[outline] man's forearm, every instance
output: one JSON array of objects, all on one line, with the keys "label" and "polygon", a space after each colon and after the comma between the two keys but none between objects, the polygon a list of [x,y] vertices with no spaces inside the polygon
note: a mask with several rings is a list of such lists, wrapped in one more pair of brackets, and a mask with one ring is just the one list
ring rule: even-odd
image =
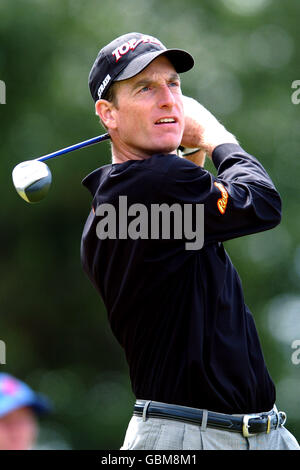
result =
[{"label": "man's forearm", "polygon": [[204,167],[206,157],[206,153],[204,150],[200,149],[194,149],[194,151],[184,153],[186,149],[183,149],[182,156],[183,157],[188,160],[192,162],[201,167]]}]

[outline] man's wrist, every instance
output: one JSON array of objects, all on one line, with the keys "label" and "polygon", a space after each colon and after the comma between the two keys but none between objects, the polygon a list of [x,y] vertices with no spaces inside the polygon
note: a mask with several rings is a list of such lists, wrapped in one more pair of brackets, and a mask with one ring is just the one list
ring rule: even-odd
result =
[{"label": "man's wrist", "polygon": [[228,143],[224,143],[226,144],[221,144],[217,146],[214,150],[211,158],[213,163],[217,170],[223,161],[231,155],[236,153],[241,154],[239,153],[245,154],[245,152],[243,148],[238,144]]},{"label": "man's wrist", "polygon": [[220,136],[211,143],[209,145],[209,143],[203,146],[205,149],[208,155],[211,157],[216,147],[223,144],[234,144],[239,145],[239,143],[233,134],[227,132],[223,134],[225,135]]}]

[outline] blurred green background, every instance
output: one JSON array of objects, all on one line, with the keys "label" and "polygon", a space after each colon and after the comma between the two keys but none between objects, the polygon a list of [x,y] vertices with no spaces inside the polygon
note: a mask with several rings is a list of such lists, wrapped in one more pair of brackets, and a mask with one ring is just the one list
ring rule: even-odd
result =
[{"label": "blurred green background", "polygon": [[[79,252],[82,229],[90,207],[90,195],[80,184],[84,176],[96,168],[110,162],[110,144],[103,143],[48,162],[54,180],[47,199],[35,205],[26,204],[16,193],[12,185],[11,172],[16,163],[43,155],[102,133],[87,86],[88,73],[99,49],[113,38],[126,32],[137,31],[159,37],[167,46],[185,48],[195,56],[196,67],[182,77],[184,94],[192,96],[208,107],[239,140],[242,146],[261,161],[273,179],[283,199],[283,217],[281,225],[271,231],[227,242],[225,246],[237,268],[243,284],[246,300],[255,318],[269,371],[277,386],[277,406],[288,413],[288,428],[300,441],[300,408],[299,379],[300,365],[292,362],[292,342],[300,338],[300,251],[299,182],[300,106],[292,102],[292,82],[300,78],[299,1],[261,0],[121,0],[0,0],[0,79],[6,83],[6,104],[0,104],[1,159],[0,164],[1,227],[0,339],[6,342],[6,365],[0,365],[0,370],[12,373],[52,399],[56,407],[54,415],[42,421],[38,448],[67,449],[117,449],[121,446],[134,401],[128,377],[128,370],[122,350],[110,332],[102,302],[81,268]],[[209,161],[206,168],[214,171]]]}]

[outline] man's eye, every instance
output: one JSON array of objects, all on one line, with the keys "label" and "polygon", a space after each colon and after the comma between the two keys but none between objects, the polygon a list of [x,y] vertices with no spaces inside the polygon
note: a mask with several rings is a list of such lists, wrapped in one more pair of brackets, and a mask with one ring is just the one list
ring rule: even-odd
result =
[{"label": "man's eye", "polygon": [[171,82],[170,81],[169,86],[174,87],[179,87],[180,86],[179,82]]},{"label": "man's eye", "polygon": [[149,86],[144,86],[146,87],[141,88],[140,92],[145,92],[151,89],[150,88]]}]

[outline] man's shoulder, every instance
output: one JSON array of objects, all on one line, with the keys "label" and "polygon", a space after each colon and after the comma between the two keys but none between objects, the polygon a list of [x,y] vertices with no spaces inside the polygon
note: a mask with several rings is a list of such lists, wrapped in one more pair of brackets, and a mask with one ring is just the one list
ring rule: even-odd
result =
[{"label": "man's shoulder", "polygon": [[139,182],[141,177],[144,184],[152,184],[155,180],[155,184],[162,184],[162,177],[167,184],[167,180],[174,181],[188,179],[195,176],[194,172],[200,169],[196,164],[172,153],[173,154],[154,154],[149,158],[141,160],[129,160],[123,163],[115,164],[107,164],[95,170],[83,179],[82,183],[91,193],[94,196],[100,186],[107,185],[107,182],[112,182],[115,188],[117,184],[121,185],[124,191],[124,186]]},{"label": "man's shoulder", "polygon": [[199,168],[195,163],[189,161],[182,157],[180,157],[176,154],[155,154],[149,159],[145,160],[145,169],[149,169],[164,174],[169,173],[173,171],[177,172],[179,170]]},{"label": "man's shoulder", "polygon": [[108,164],[96,169],[86,176],[82,181],[82,185],[86,187],[91,193],[93,195],[94,195],[99,185],[101,180],[105,179],[111,171],[112,169],[112,164]]}]

